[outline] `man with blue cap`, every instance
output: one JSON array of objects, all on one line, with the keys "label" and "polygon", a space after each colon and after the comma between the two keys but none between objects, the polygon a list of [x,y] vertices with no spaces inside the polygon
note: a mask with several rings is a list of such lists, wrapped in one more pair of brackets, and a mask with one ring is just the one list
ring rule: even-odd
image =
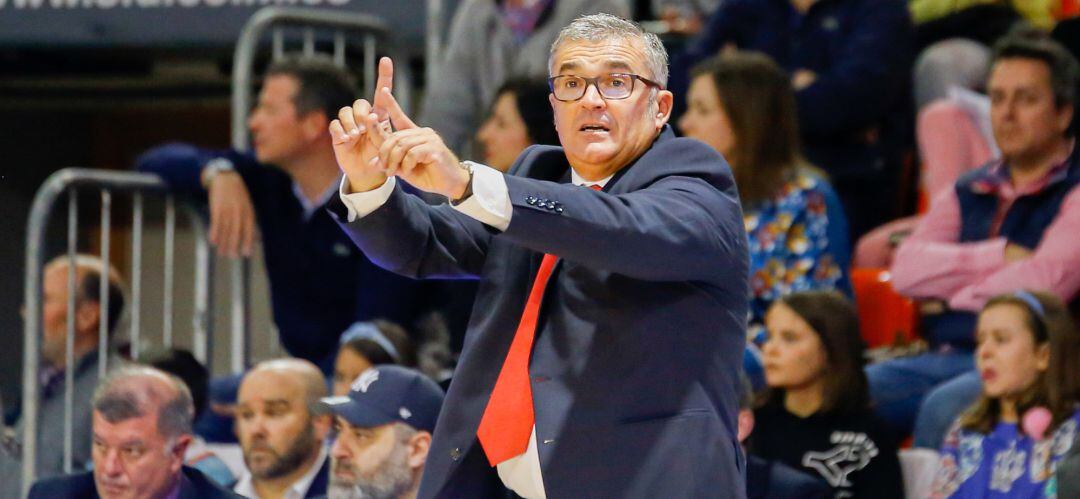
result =
[{"label": "man with blue cap", "polygon": [[417,371],[394,365],[380,365],[364,371],[353,383],[348,395],[324,398],[320,403],[321,409],[334,415],[335,440],[331,449],[332,471],[327,492],[329,498],[413,499],[416,495],[427,458],[431,440],[443,399],[443,390],[433,381]]}]

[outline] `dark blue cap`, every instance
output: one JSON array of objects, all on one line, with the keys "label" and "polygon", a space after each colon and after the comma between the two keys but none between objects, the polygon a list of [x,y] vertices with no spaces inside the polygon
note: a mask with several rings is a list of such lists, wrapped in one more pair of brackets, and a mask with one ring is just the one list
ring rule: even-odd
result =
[{"label": "dark blue cap", "polygon": [[401,422],[418,430],[433,432],[444,397],[444,391],[433,381],[417,371],[396,365],[380,365],[368,369],[359,375],[352,384],[349,395],[323,398],[319,404],[326,410],[345,419],[353,426],[369,428],[395,422]]}]

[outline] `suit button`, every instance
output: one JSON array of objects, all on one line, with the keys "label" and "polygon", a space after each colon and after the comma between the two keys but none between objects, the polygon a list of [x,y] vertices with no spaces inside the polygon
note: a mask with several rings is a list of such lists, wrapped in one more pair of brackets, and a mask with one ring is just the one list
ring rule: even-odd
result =
[{"label": "suit button", "polygon": [[532,196],[528,196],[527,198],[526,196],[526,203],[530,205],[535,205],[538,199]]},{"label": "suit button", "polygon": [[543,444],[551,444],[555,442],[557,440],[553,439],[544,439],[543,442]]},{"label": "suit button", "polygon": [[558,213],[562,214],[564,210],[561,206],[557,206],[555,209],[555,212]]},{"label": "suit button", "polygon": [[461,456],[461,452],[460,448],[455,448],[451,450],[450,455],[453,461],[456,461],[460,460]]}]

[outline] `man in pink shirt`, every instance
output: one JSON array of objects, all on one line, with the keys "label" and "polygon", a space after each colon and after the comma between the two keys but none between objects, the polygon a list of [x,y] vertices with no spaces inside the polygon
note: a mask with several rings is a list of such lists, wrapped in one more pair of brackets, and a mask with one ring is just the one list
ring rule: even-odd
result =
[{"label": "man in pink shirt", "polygon": [[1080,64],[1061,46],[1039,32],[1012,34],[998,44],[988,85],[994,135],[1003,157],[961,177],[953,188],[938,195],[912,235],[900,247],[892,267],[893,284],[900,293],[922,300],[924,334],[931,347],[928,353],[868,366],[867,372],[878,413],[903,434],[915,428],[915,446],[937,447],[953,418],[973,401],[981,388],[973,357],[975,314],[991,296],[1020,289],[1049,290],[1068,302],[1080,288],[1080,254],[1075,243],[1080,227],[1080,156],[1074,148],[1072,124]]}]

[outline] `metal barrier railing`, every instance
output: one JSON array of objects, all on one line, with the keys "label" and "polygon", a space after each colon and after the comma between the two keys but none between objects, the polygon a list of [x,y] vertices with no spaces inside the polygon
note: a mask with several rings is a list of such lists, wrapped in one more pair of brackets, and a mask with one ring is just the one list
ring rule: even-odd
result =
[{"label": "metal barrier railing", "polygon": [[[70,168],[53,173],[39,189],[32,206],[27,227],[23,387],[22,486],[25,497],[35,477],[40,389],[39,371],[45,232],[54,208],[61,196],[67,192],[67,255],[74,261],[78,239],[78,192],[99,189],[101,197],[101,258],[107,265],[110,260],[113,193],[121,191],[132,193],[130,329],[132,354],[137,360],[141,347],[142,318],[140,312],[143,261],[144,195],[152,194],[164,197],[164,293],[162,335],[164,346],[172,347],[174,337],[172,323],[177,205],[164,182],[154,174]],[[378,18],[366,14],[297,8],[267,7],[256,12],[245,26],[237,42],[234,61],[231,105],[232,147],[242,152],[249,150],[249,134],[246,124],[252,101],[254,62],[262,38],[270,31],[273,59],[280,59],[286,52],[286,29],[302,29],[302,54],[311,55],[316,51],[316,30],[331,30],[334,60],[338,65],[345,67],[349,35],[359,35],[362,43],[364,95],[373,95],[376,78],[377,49],[403,63],[395,67],[395,87],[407,90],[398,94],[398,100],[408,112],[411,108],[411,79],[408,65],[391,42],[389,28]],[[180,209],[190,221],[196,238],[194,310],[193,315],[194,355],[207,366],[212,356],[212,296],[213,263],[204,219],[185,203]],[[247,258],[234,260],[230,269],[231,371],[244,371],[250,359],[250,264]],[[72,472],[72,416],[74,369],[65,369],[64,473]],[[428,41],[429,57],[438,58],[441,41],[442,0],[429,0],[428,29],[433,36]],[[108,352],[108,321],[101,321],[98,374],[106,373]],[[68,314],[66,349],[68,366],[74,366],[74,314]],[[69,311],[74,309],[76,278],[75,265],[68,265]],[[108,279],[102,278],[101,309],[108,310]]]},{"label": "metal barrier railing", "polygon": [[[316,53],[316,30],[328,31],[332,35],[333,59],[340,67],[346,67],[346,57],[350,35],[360,37],[362,49],[364,95],[373,96],[377,69],[377,49],[402,62],[405,61],[391,41],[390,28],[378,17],[360,13],[285,7],[266,7],[256,12],[244,26],[235,50],[232,81],[231,118],[232,147],[239,151],[248,151],[249,145],[248,114],[252,106],[255,60],[262,38],[270,32],[273,60],[281,59],[286,53],[286,29],[294,28],[302,30],[302,55],[311,56]],[[237,372],[243,371],[249,363],[251,342],[249,296],[251,267],[249,258],[235,259],[230,267],[232,371]],[[407,112],[411,107],[411,79],[408,64],[398,64],[395,68],[395,88],[407,89],[398,93],[399,101]]]},{"label": "metal barrier railing", "polygon": [[[25,305],[23,386],[22,482],[23,496],[27,494],[35,476],[37,457],[38,415],[40,404],[39,360],[42,331],[42,275],[45,259],[46,230],[55,207],[63,194],[67,193],[67,267],[68,311],[75,310],[77,268],[74,264],[77,252],[79,212],[78,207],[79,192],[98,189],[101,197],[101,231],[100,258],[107,266],[111,257],[112,204],[114,192],[130,192],[133,198],[132,215],[130,329],[132,356],[137,359],[141,348],[141,319],[140,315],[144,213],[144,196],[151,193],[165,198],[165,278],[163,324],[163,344],[172,348],[173,272],[177,207],[164,182],[155,175],[141,173],[69,168],[53,173],[39,189],[33,202],[27,225],[24,301]],[[195,236],[194,310],[192,319],[194,356],[205,364],[212,358],[211,284],[213,268],[205,223],[195,210],[184,204],[181,209],[192,226]],[[65,473],[72,473],[73,444],[72,440],[73,410],[75,313],[67,313],[67,324],[64,405],[65,416],[63,460]],[[107,267],[101,278],[98,363],[98,376],[106,373],[109,353],[108,309],[109,305]]]}]

